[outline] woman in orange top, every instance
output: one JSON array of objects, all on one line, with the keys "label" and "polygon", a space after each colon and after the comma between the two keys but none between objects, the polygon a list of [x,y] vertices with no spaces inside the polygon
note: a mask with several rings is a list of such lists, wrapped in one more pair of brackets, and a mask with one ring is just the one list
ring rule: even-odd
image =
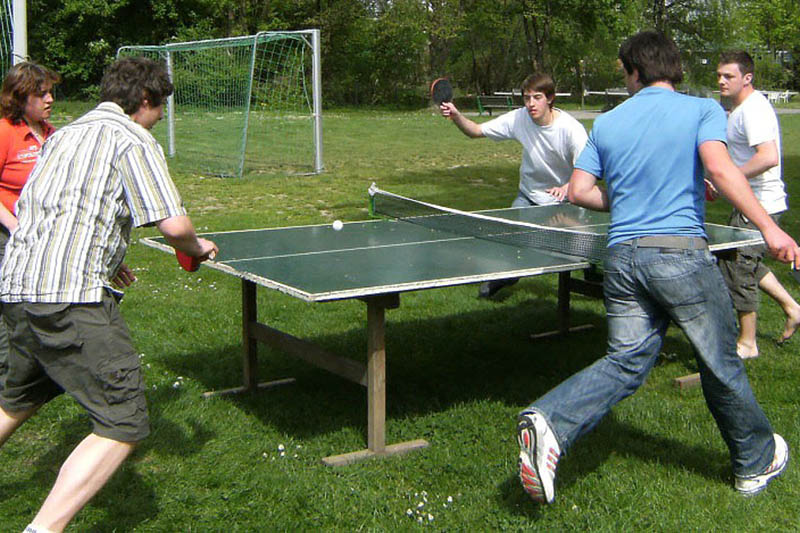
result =
[{"label": "woman in orange top", "polygon": [[[6,244],[11,233],[17,226],[16,203],[35,163],[44,140],[55,130],[47,121],[50,115],[53,101],[52,87],[60,81],[60,76],[47,68],[31,62],[23,62],[11,67],[7,73],[0,91],[0,172],[0,266],[3,260]],[[8,344],[7,334],[4,323],[0,322],[0,388],[4,387]]]}]

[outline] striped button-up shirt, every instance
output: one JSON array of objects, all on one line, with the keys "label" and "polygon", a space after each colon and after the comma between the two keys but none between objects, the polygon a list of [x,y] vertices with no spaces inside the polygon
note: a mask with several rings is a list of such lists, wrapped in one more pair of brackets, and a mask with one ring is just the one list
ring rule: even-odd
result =
[{"label": "striped button-up shirt", "polygon": [[150,132],[136,123],[115,103],[104,102],[82,117],[53,134],[44,144],[39,159],[23,191],[17,206],[19,225],[7,245],[0,284],[0,299],[5,302],[78,303],[100,302],[104,290],[112,288],[110,282],[122,263],[129,241],[131,228],[185,213],[180,196],[169,175],[163,151]]}]

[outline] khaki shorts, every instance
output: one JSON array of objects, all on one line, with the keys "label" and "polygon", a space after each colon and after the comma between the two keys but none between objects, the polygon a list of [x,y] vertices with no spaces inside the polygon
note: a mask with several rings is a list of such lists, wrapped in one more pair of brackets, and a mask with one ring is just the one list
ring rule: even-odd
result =
[{"label": "khaki shorts", "polygon": [[121,442],[134,442],[145,438],[150,432],[139,359],[133,348],[127,327],[119,312],[116,300],[107,292],[100,303],[80,304],[3,303],[3,317],[10,336],[10,347],[5,387],[0,394],[0,406],[8,412],[20,412],[36,407],[66,391],[85,409],[93,420],[93,434]]},{"label": "khaki shorts", "polygon": [[[720,269],[731,296],[736,311],[744,313],[758,311],[760,293],[758,285],[762,278],[772,271],[762,262],[767,251],[766,245],[758,245],[737,249],[733,259],[719,261]],[[758,230],[754,225],[741,214],[738,210],[734,210],[727,225]],[[769,215],[777,224],[782,213]]]}]

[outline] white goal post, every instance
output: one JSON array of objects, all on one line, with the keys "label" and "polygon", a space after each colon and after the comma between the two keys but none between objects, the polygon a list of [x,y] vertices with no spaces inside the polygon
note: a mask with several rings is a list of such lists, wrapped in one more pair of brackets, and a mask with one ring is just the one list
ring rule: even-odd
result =
[{"label": "white goal post", "polygon": [[26,0],[0,0],[0,76],[4,76],[6,71],[14,64],[27,60],[28,56],[27,45],[27,17]]},{"label": "white goal post", "polygon": [[294,174],[318,173],[323,171],[320,31],[315,30],[262,32],[255,35],[160,45],[126,46],[117,50],[117,57],[141,55],[164,61],[176,90],[167,103],[164,123],[154,128],[154,134],[163,144],[175,163],[188,171],[223,176],[236,176],[273,173]]}]

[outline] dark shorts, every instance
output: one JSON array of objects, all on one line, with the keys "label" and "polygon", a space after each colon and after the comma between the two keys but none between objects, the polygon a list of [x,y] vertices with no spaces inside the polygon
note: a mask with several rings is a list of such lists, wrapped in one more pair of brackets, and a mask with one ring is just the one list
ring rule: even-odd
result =
[{"label": "dark shorts", "polygon": [[[763,259],[767,252],[766,244],[741,248],[737,250],[733,259],[720,260],[719,265],[734,304],[734,308],[739,312],[757,312],[759,303],[759,290],[758,285],[762,278],[770,273],[770,269],[764,264]],[[734,210],[730,217],[728,225],[741,228],[758,229],[741,214],[738,210]],[[770,216],[777,224],[782,213],[778,213]]]},{"label": "dark shorts", "polygon": [[[5,326],[1,318],[0,321],[0,389],[3,388],[7,366],[8,340]],[[9,232],[6,227],[0,224],[0,266],[2,266],[5,254],[5,249],[10,236]]]},{"label": "dark shorts", "polygon": [[3,317],[10,336],[10,346],[5,387],[0,394],[0,407],[9,412],[21,412],[41,405],[64,392],[70,394],[89,414],[93,422],[93,434],[121,442],[134,442],[145,438],[150,432],[139,359],[133,348],[127,327],[119,312],[117,301],[109,294],[105,294],[101,303],[82,304],[7,303],[3,305]]}]

